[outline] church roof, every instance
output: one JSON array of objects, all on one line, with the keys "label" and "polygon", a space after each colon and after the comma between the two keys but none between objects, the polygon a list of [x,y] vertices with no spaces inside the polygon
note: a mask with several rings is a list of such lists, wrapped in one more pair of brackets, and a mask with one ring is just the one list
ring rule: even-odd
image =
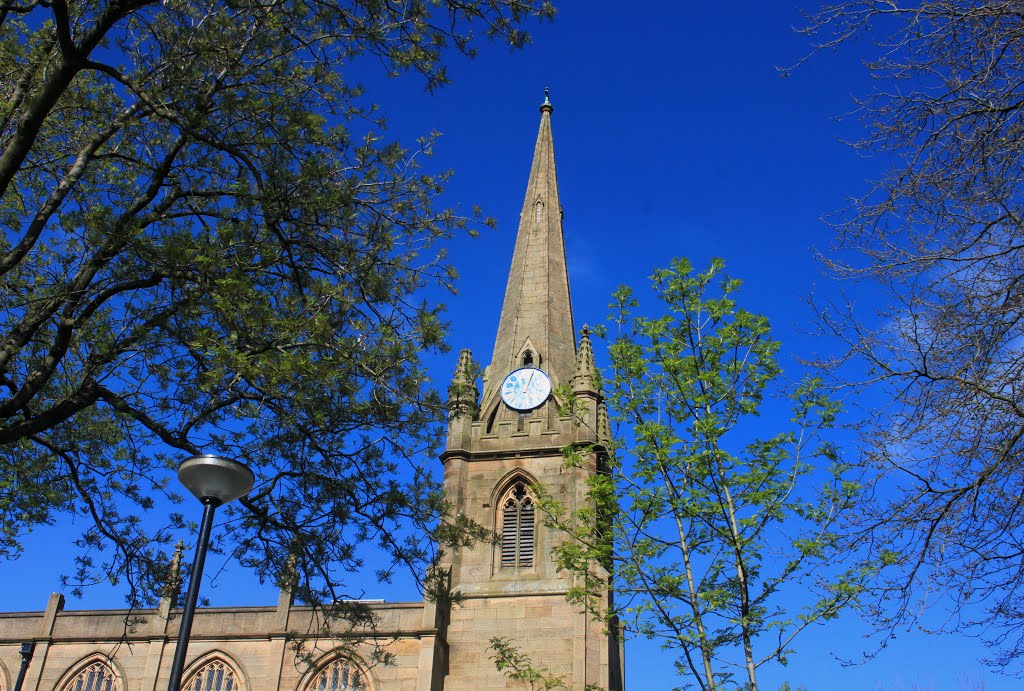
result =
[{"label": "church roof", "polygon": [[549,373],[556,383],[567,384],[571,382],[576,370],[575,342],[562,228],[562,210],[559,200],[551,125],[552,106],[545,91],[545,102],[540,107],[541,119],[498,329],[489,370],[490,381],[495,383],[507,373],[521,366],[523,350],[530,347],[534,356],[534,364]]}]

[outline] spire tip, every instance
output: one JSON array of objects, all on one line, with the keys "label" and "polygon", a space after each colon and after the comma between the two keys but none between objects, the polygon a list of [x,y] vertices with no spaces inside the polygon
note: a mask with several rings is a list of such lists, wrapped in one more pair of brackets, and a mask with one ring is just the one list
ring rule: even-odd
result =
[{"label": "spire tip", "polygon": [[549,96],[549,88],[545,87],[544,91],[545,95],[544,100],[540,108],[541,112],[545,112],[549,113],[553,112],[553,106],[551,103]]}]

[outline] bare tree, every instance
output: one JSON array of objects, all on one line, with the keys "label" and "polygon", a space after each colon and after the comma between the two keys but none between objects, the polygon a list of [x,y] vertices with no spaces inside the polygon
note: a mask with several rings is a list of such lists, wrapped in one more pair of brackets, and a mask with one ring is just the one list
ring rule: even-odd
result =
[{"label": "bare tree", "polygon": [[867,133],[856,149],[879,156],[889,169],[869,191],[832,220],[838,242],[825,261],[838,276],[879,288],[886,306],[873,315],[850,304],[820,306],[823,327],[846,344],[845,356],[826,365],[850,385],[885,394],[884,404],[872,410],[863,431],[864,451],[875,478],[874,501],[865,505],[858,528],[878,563],[890,566],[880,587],[879,620],[885,628],[914,623],[927,608],[946,605],[951,613],[937,628],[976,632],[996,647],[992,662],[1006,667],[1024,654],[1024,471],[1021,440],[1024,433],[1024,224],[1024,3],[1017,0],[872,0],[829,3],[810,16],[806,29],[822,51],[854,42],[873,53],[864,63],[878,88],[857,103]]}]

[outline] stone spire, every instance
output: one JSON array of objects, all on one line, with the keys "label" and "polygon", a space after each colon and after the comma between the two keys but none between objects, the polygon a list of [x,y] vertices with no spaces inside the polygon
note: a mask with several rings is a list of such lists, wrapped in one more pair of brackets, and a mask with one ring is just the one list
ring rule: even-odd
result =
[{"label": "stone spire", "polygon": [[575,343],[562,229],[562,209],[559,201],[550,118],[553,108],[545,91],[545,102],[540,107],[541,119],[505,295],[492,359],[488,371],[488,388],[497,386],[505,374],[523,365],[525,350],[531,350],[532,364],[551,374],[555,383],[569,384],[576,373]]}]

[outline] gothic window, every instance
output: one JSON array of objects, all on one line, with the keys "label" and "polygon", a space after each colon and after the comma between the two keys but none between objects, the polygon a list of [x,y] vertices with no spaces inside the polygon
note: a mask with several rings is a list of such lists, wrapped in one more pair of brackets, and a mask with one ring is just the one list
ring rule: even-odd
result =
[{"label": "gothic window", "polygon": [[525,482],[519,480],[506,493],[500,505],[502,526],[501,533],[501,549],[500,562],[502,567],[516,567],[533,566],[534,557],[535,525],[535,505]]},{"label": "gothic window", "polygon": [[533,354],[531,350],[526,350],[523,355],[523,367],[532,367],[534,362]]},{"label": "gothic window", "polygon": [[233,669],[221,659],[215,658],[206,663],[190,677],[187,683],[182,686],[182,691],[240,691],[242,687],[237,678]]},{"label": "gothic window", "polygon": [[84,668],[77,674],[63,687],[64,691],[117,691],[118,685],[113,670],[105,662],[97,660]]},{"label": "gothic window", "polygon": [[307,691],[364,691],[369,689],[368,681],[361,671],[346,658],[337,658],[321,670],[313,679],[311,684],[307,687]]}]

